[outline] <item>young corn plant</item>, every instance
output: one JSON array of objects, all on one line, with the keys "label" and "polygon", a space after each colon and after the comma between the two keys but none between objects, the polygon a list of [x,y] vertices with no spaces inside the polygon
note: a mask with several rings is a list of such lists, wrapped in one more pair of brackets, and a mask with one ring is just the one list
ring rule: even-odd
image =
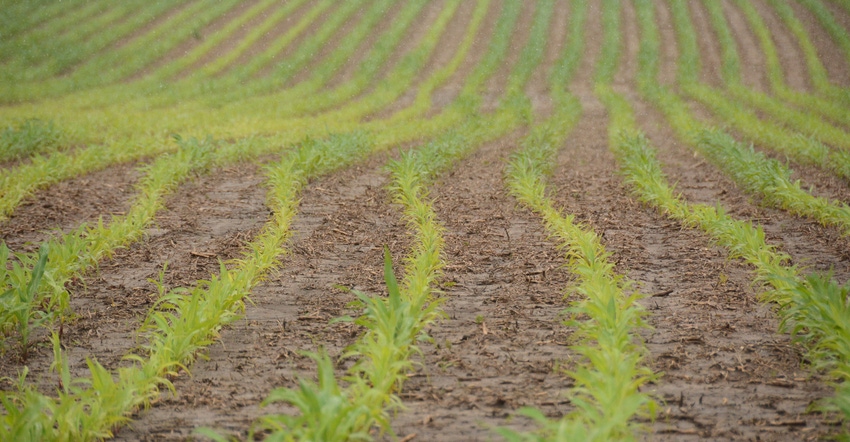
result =
[{"label": "young corn plant", "polygon": [[[369,429],[376,427],[383,431],[389,430],[389,412],[401,405],[395,393],[401,388],[405,373],[412,364],[409,357],[419,351],[414,342],[423,337],[424,328],[439,317],[439,300],[432,298],[441,267],[442,234],[431,205],[424,198],[424,186],[439,172],[446,169],[476,146],[489,139],[500,136],[518,124],[528,112],[528,101],[512,100],[504,103],[501,110],[491,120],[468,114],[469,122],[421,148],[405,153],[390,165],[392,177],[391,192],[395,200],[404,207],[404,215],[416,235],[415,249],[407,260],[404,282],[401,287],[396,283],[389,254],[385,254],[385,277],[390,297],[385,299],[357,293],[365,313],[355,322],[366,328],[366,333],[342,356],[358,358],[344,379],[348,385],[342,387],[333,375],[332,364],[324,352],[310,355],[317,361],[319,383],[299,380],[299,389],[276,389],[264,403],[283,401],[297,407],[300,413],[295,416],[273,415],[264,417],[256,423],[255,430],[269,431],[271,440],[343,440],[369,438]],[[494,52],[501,48],[491,47]]]},{"label": "young corn plant", "polygon": [[[145,176],[138,185],[139,194],[127,214],[122,216],[114,216],[107,225],[101,219],[92,226],[82,225],[68,233],[47,241],[38,256],[22,254],[18,258],[21,264],[15,263],[7,278],[0,280],[20,294],[17,312],[26,310],[31,320],[28,326],[17,323],[27,331],[26,336],[19,334],[20,339],[27,339],[32,329],[43,327],[52,327],[56,321],[64,322],[72,314],[66,283],[75,277],[82,277],[84,273],[112,254],[115,250],[139,239],[156,214],[162,207],[162,199],[193,173],[202,172],[208,167],[213,157],[214,143],[210,140],[183,140],[177,137],[181,147],[175,155],[165,156],[145,167]],[[36,292],[23,298],[23,293],[30,293],[26,281],[35,279],[36,274],[40,280],[43,274],[45,282]],[[4,327],[9,316],[0,316],[0,327]],[[8,260],[8,252],[4,258],[0,251],[0,259]],[[11,316],[18,319],[24,316]]]},{"label": "young corn plant", "polygon": [[[263,404],[283,401],[297,407],[300,413],[296,416],[270,415],[260,419],[254,428],[259,431],[269,431],[271,440],[351,440],[370,439],[369,432],[374,426],[383,431],[389,430],[389,413],[401,405],[396,393],[400,390],[406,373],[412,365],[410,357],[418,351],[417,340],[427,338],[422,331],[440,316],[439,300],[434,298],[435,288],[443,263],[440,257],[443,243],[441,231],[430,203],[424,199],[424,186],[438,172],[446,169],[472,147],[481,143],[484,135],[472,126],[469,130],[459,129],[424,147],[404,154],[390,165],[392,177],[391,192],[395,200],[404,207],[404,216],[415,235],[415,247],[406,261],[405,277],[401,286],[396,282],[389,253],[385,253],[385,279],[389,295],[383,298],[357,293],[364,312],[355,322],[367,330],[345,353],[344,358],[353,357],[358,359],[344,378],[347,385],[342,387],[336,379],[328,356],[322,352],[310,356],[317,361],[319,383],[300,380],[298,389],[276,389]],[[470,140],[460,133],[479,134]]]},{"label": "young corn plant", "polygon": [[568,308],[573,318],[566,324],[576,328],[576,344],[570,347],[584,359],[575,370],[567,372],[576,382],[569,396],[576,409],[557,421],[551,421],[536,409],[522,409],[521,413],[539,422],[542,428],[535,434],[521,434],[505,429],[499,431],[509,440],[592,440],[597,441],[634,439],[638,427],[632,420],[638,415],[654,416],[656,404],[650,395],[640,391],[641,386],[659,377],[642,363],[648,352],[641,342],[637,330],[648,327],[643,318],[646,311],[636,302],[642,295],[630,292],[630,283],[614,272],[609,256],[593,231],[574,223],[572,216],[561,213],[546,196],[545,181],[561,140],[560,133],[549,131],[527,139],[525,148],[513,157],[506,170],[509,190],[518,200],[543,218],[549,233],[556,238],[567,251],[566,256],[571,272],[579,276],[579,282],[572,290],[583,297]]},{"label": "young corn plant", "polygon": [[12,263],[12,269],[7,269],[6,264],[9,259],[9,251],[5,244],[0,244],[0,280],[6,285],[11,285],[0,297],[0,325],[4,332],[11,327],[15,328],[18,336],[22,360],[27,361],[31,333],[45,322],[49,320],[51,315],[49,309],[40,308],[44,300],[39,294],[39,288],[43,277],[48,255],[48,249],[47,245],[42,246],[30,272],[26,271],[26,261],[22,265],[17,262]]},{"label": "young corn plant", "polygon": [[[345,378],[347,385],[343,388],[336,379],[332,362],[325,352],[306,353],[318,363],[318,383],[301,379],[297,389],[274,389],[263,403],[286,402],[296,407],[301,414],[295,415],[268,415],[259,420],[256,428],[272,433],[267,437],[272,440],[318,440],[329,441],[372,440],[371,431],[375,426],[384,431],[389,430],[389,411],[400,408],[401,403],[396,394],[401,388],[407,372],[412,366],[411,355],[418,352],[416,341],[425,337],[422,330],[439,316],[438,303],[428,295],[416,297],[410,286],[400,287],[393,273],[390,253],[385,249],[384,274],[388,295],[386,299],[355,291],[365,312],[354,322],[368,330],[343,356],[359,358]],[[438,256],[437,261],[432,273],[436,272],[439,262]]]}]

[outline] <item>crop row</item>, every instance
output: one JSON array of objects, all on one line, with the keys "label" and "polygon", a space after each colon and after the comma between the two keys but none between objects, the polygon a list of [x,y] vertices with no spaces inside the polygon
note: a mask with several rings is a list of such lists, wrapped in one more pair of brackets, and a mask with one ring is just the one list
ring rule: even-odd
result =
[{"label": "crop row", "polygon": [[[82,273],[110,254],[116,248],[138,239],[155,214],[161,207],[163,197],[178,184],[192,175],[203,171],[213,165],[218,167],[241,160],[255,158],[274,151],[278,145],[297,142],[300,134],[292,130],[284,142],[267,140],[249,139],[217,149],[208,142],[202,143],[195,142],[174,154],[162,156],[144,170],[145,176],[139,184],[139,195],[127,215],[111,220],[105,228],[102,220],[93,228],[83,226],[53,242],[46,272],[48,285],[52,290],[28,300],[27,304],[44,305],[51,314],[66,315],[68,306],[65,284],[69,279]],[[5,286],[16,286],[28,278],[26,269],[18,269],[15,281],[9,277],[3,279]],[[26,325],[20,323],[15,315],[7,315],[2,322],[4,329],[13,326],[26,330]],[[22,199],[25,191],[15,194],[7,191],[4,201],[11,205]],[[44,182],[52,179],[60,173],[45,173],[42,168],[42,176],[32,175],[29,180]],[[63,155],[52,155],[48,161],[61,165]],[[326,123],[319,121],[312,125],[332,133]],[[32,258],[21,255],[19,261],[32,265]],[[337,123],[335,130],[344,131],[348,126]],[[32,314],[41,317],[46,313],[33,309]],[[33,165],[22,168],[24,173],[32,171]],[[6,175],[6,179],[13,180],[16,175]],[[422,134],[413,132],[409,136],[417,137]],[[21,297],[9,296],[10,302]],[[81,174],[86,169],[73,171]],[[18,188],[27,184],[18,182]],[[9,311],[18,310],[10,306]],[[96,158],[101,162],[105,158]],[[437,34],[431,40],[436,40]],[[309,129],[304,131],[309,135]]]},{"label": "crop row", "polygon": [[[111,8],[106,2],[91,2],[67,14],[95,26],[122,23],[82,46],[76,44],[92,30],[73,31],[64,6],[52,6],[27,19],[35,29],[11,26],[14,42],[31,41],[33,48],[17,53],[8,65],[18,73],[0,88],[0,100],[9,103],[55,96],[55,103],[24,103],[0,109],[0,119],[30,114],[47,115],[45,120],[21,120],[0,135],[0,160],[20,161],[0,174],[0,218],[10,216],[21,202],[39,188],[118,163],[148,158],[128,213],[79,227],[44,244],[37,252],[16,254],[0,244],[0,331],[9,350],[15,337],[24,361],[36,329],[50,332],[60,389],[56,398],[36,391],[22,371],[17,391],[1,393],[0,439],[83,440],[106,438],[135,410],[148,405],[239,315],[250,292],[276,266],[288,240],[301,189],[315,178],[349,166],[374,153],[414,141],[429,141],[403,154],[388,167],[392,192],[415,239],[399,283],[386,254],[384,276],[389,297],[358,293],[362,315],[353,321],[365,331],[343,356],[356,361],[340,379],[329,354],[311,354],[318,367],[318,383],[303,379],[298,388],[273,390],[265,402],[288,402],[301,412],[296,416],[265,415],[253,425],[273,439],[370,440],[374,426],[385,432],[424,329],[442,316],[436,285],[443,265],[441,228],[427,195],[427,186],[475,148],[535,121],[524,90],[546,47],[554,0],[537,1],[530,37],[509,77],[498,108],[490,114],[481,113],[481,90],[505,60],[522,3],[505,1],[487,49],[453,102],[431,117],[433,92],[451,78],[469,56],[491,2],[478,0],[452,60],[426,77],[422,73],[462,4],[447,1],[417,45],[393,65],[391,58],[428,5],[425,1],[366,0],[347,2],[258,2],[195,45],[185,57],[156,66],[157,60],[235,7],[237,2],[158,3],[147,9],[141,1]],[[801,44],[816,93],[802,93],[786,86],[769,31],[749,2],[737,1],[765,51],[773,96],[743,86],[735,43],[718,3],[705,2],[723,53],[724,88],[713,88],[699,82],[700,58],[686,1],[669,0],[681,53],[676,88],[658,83],[659,43],[652,0],[634,0],[641,33],[637,87],[646,100],[659,108],[682,140],[765,204],[850,232],[850,206],[813,195],[792,179],[791,168],[695,117],[684,98],[697,100],[744,138],[799,163],[815,165],[848,180],[847,91],[831,84],[804,29],[783,0],[769,2]],[[533,409],[522,411],[544,427],[534,435],[502,431],[511,440],[612,439],[636,436],[635,416],[653,415],[658,400],[641,388],[661,378],[643,364],[648,353],[639,336],[646,314],[628,280],[616,273],[599,235],[556,208],[545,185],[558,153],[581,114],[580,104],[566,89],[580,63],[588,2],[570,1],[571,21],[566,47],[549,75],[554,114],[533,126],[504,173],[509,192],[539,216],[564,249],[581,299],[571,305],[574,352],[582,358],[568,374],[576,383],[569,395],[574,411],[555,422]],[[67,283],[88,273],[117,249],[141,239],[169,194],[194,175],[267,155],[282,155],[267,168],[268,205],[274,214],[238,260],[220,265],[220,273],[187,289],[161,290],[139,332],[147,344],[127,356],[133,363],[112,374],[95,360],[87,361],[91,376],[72,380],[61,342],[62,325],[73,321]],[[602,0],[603,44],[595,75],[595,92],[610,114],[609,141],[625,179],[641,200],[685,225],[697,227],[755,269],[755,280],[764,286],[762,299],[775,305],[783,327],[807,346],[814,369],[830,371],[838,393],[828,402],[850,417],[850,324],[845,300],[850,289],[823,275],[809,275],[789,264],[790,257],[767,243],[761,228],[726,215],[722,208],[688,203],[669,185],[648,139],[640,132],[629,102],[613,89],[621,52],[620,0]],[[395,18],[366,53],[352,77],[329,88],[335,75],[392,10]],[[271,29],[290,16],[299,18],[261,53],[243,66],[234,66]],[[802,1],[841,46],[848,36],[818,0]],[[259,17],[265,17],[235,48],[202,65],[209,52]],[[355,15],[360,20],[326,57],[314,64],[312,59]],[[152,23],[165,37],[140,34],[123,45],[104,50],[145,23]],[[389,117],[371,119],[414,88],[414,102]],[[80,48],[45,61],[37,50],[64,51],[63,46]],[[311,73],[305,81],[285,88],[308,65]],[[104,67],[125,59],[134,60],[108,72]],[[196,28],[173,26],[191,16]],[[128,108],[130,117],[116,117],[120,107]],[[139,10],[162,18],[154,23]],[[165,142],[163,134],[185,133]],[[13,47],[0,42],[0,55]],[[292,48],[284,59],[275,58],[286,48]],[[135,74],[141,79],[120,85]]]},{"label": "crop row", "polygon": [[[67,396],[63,396],[49,409],[56,410],[51,416],[72,423],[53,434],[51,438],[78,437],[101,437],[109,432],[110,428],[123,420],[123,416],[133,408],[149,400],[149,393],[159,385],[167,383],[162,376],[173,372],[174,367],[190,359],[199,348],[209,343],[208,338],[219,327],[218,322],[232,317],[234,306],[238,307],[247,287],[256,282],[257,278],[246,278],[243,270],[230,273],[223,266],[221,280],[239,279],[242,284],[235,289],[227,285],[222,289],[216,288],[219,280],[214,278],[211,282],[203,282],[191,292],[192,298],[181,297],[174,293],[162,294],[160,305],[164,311],[153,311],[146,322],[149,328],[160,331],[152,333],[154,337],[162,337],[164,348],[174,348],[174,338],[183,344],[182,351],[168,353],[161,357],[152,344],[150,357],[144,360],[137,358],[141,368],[118,378],[137,377],[143,372],[148,374],[135,384],[120,383],[112,386],[113,394],[97,390],[105,387],[99,382],[92,383],[92,388],[75,390]],[[273,175],[287,182],[283,189],[301,186],[298,176],[311,173],[300,170],[314,168],[324,171],[336,164],[355,161],[357,149],[343,149],[349,145],[361,146],[363,142],[342,141],[350,136],[325,142],[308,143],[293,154],[291,163],[284,161],[284,172]],[[43,437],[49,434],[32,434],[33,429],[56,428],[55,424],[42,425],[29,421],[32,417],[26,410],[38,403],[42,406],[51,399],[23,387],[19,395],[5,396],[4,404],[9,408],[8,420],[10,432],[22,431],[30,436]],[[209,298],[208,293],[218,293],[211,302],[219,304],[224,302],[225,306],[212,311],[211,316],[197,317],[200,313],[211,309],[198,309]],[[422,138],[422,130],[443,130],[440,124],[421,125],[414,122],[415,132],[403,128],[396,132],[403,135],[415,133]],[[383,130],[381,137],[384,148],[404,141],[387,135],[394,132]],[[94,403],[92,398],[119,397],[125,398],[122,407],[115,403]],[[284,228],[272,228],[276,233],[269,238],[279,245],[286,233]],[[91,362],[93,376],[103,377],[105,371],[95,362]],[[288,193],[287,203],[278,203],[288,211],[293,210],[294,196]],[[494,70],[486,65],[475,78],[488,76]],[[457,118],[433,118],[443,125],[453,123]],[[274,256],[265,256],[260,260],[267,269]],[[450,73],[444,70],[438,73],[444,81]],[[441,81],[431,81],[426,84],[432,89]],[[69,410],[70,416],[61,416],[62,410]],[[289,222],[284,220],[277,224],[284,227]],[[65,382],[64,385],[74,385],[80,382]],[[503,55],[505,48],[503,44],[499,49]],[[273,244],[263,250],[274,250]],[[506,13],[509,22],[512,14]],[[21,412],[13,412],[19,406]],[[512,13],[515,20],[517,9]],[[161,367],[152,371],[151,367]],[[85,410],[92,411],[87,416]]]},{"label": "crop row", "polygon": [[[606,103],[614,121],[610,132],[611,146],[617,156],[626,179],[641,200],[653,205],[668,216],[685,224],[702,229],[729,251],[730,256],[742,259],[755,269],[755,281],[763,286],[762,300],[773,303],[782,321],[781,331],[791,333],[808,347],[813,369],[828,370],[836,380],[837,394],[828,403],[838,408],[847,417],[846,366],[850,361],[847,351],[850,337],[846,332],[849,319],[845,298],[850,289],[823,275],[803,275],[802,271],[789,263],[790,256],[767,243],[762,229],[748,222],[737,220],[723,212],[722,208],[689,203],[683,200],[668,183],[649,141],[638,129],[628,102],[609,89],[602,91],[601,97]],[[728,147],[737,144],[727,135],[694,122],[688,115],[687,107],[669,90],[651,81],[657,74],[658,52],[658,37],[653,18],[653,8],[650,2],[637,2],[642,30],[640,68],[644,81],[641,88],[645,95],[667,114],[672,125],[685,137],[696,131],[697,143],[718,143]],[[683,45],[679,71],[694,67],[697,51],[694,45]],[[680,20],[678,25],[682,40],[694,41],[687,25]],[[721,168],[728,171],[734,163],[719,161]],[[750,148],[745,154],[758,158]]]}]

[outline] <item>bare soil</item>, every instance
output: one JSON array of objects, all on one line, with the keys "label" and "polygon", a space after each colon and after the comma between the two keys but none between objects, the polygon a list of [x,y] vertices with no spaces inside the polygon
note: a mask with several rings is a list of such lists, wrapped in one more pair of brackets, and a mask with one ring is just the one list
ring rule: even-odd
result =
[{"label": "bare soil", "polygon": [[132,164],[122,164],[83,176],[58,183],[25,199],[7,220],[0,222],[0,239],[14,252],[30,252],[38,248],[38,244],[51,238],[58,232],[67,233],[82,223],[95,223],[101,217],[108,221],[110,215],[118,215],[124,213],[129,207],[135,190],[134,185],[139,176],[138,165]]}]

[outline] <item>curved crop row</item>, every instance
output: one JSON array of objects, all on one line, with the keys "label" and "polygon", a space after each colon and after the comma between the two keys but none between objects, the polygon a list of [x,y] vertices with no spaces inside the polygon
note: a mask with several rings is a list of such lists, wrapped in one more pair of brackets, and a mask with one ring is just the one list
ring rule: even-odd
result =
[{"label": "curved crop row", "polygon": [[742,10],[748,23],[756,35],[766,57],[768,79],[774,93],[781,99],[811,112],[817,113],[847,127],[850,126],[850,115],[846,111],[846,106],[823,97],[791,90],[784,82],[784,76],[775,46],[773,43],[770,31],[753,5],[749,2],[741,0],[735,0],[736,5]]},{"label": "curved crop row", "polygon": [[[537,410],[526,408],[519,412],[535,419],[542,427],[537,434],[522,434],[503,429],[502,434],[509,440],[621,440],[635,437],[636,428],[632,420],[639,413],[651,414],[656,403],[639,388],[656,376],[642,364],[648,350],[638,342],[637,330],[646,326],[642,319],[645,313],[638,303],[639,294],[627,294],[629,282],[615,273],[598,236],[590,229],[577,225],[573,217],[558,210],[546,195],[546,178],[551,174],[556,155],[581,113],[579,103],[562,89],[571,76],[552,75],[553,97],[558,105],[555,115],[535,128],[525,141],[523,149],[513,155],[505,173],[509,192],[524,205],[541,216],[549,234],[558,239],[566,254],[571,272],[578,276],[579,281],[572,290],[583,296],[568,309],[573,318],[568,324],[576,327],[576,343],[571,348],[584,359],[577,368],[567,373],[576,382],[569,399],[577,408],[559,420],[550,420]],[[581,32],[585,21],[587,6],[583,1],[572,2],[573,19],[571,25],[573,40],[569,43],[580,51],[583,44]],[[618,30],[615,4],[607,2],[604,23],[605,32],[616,34]],[[573,50],[568,46],[563,58],[577,64],[580,53],[570,54]],[[616,59],[618,52],[604,49],[605,57]],[[611,66],[612,60],[600,60],[601,66]],[[607,76],[608,70],[598,75]],[[606,39],[609,44],[616,40]]]},{"label": "curved crop row", "polygon": [[[163,331],[159,336],[175,336],[163,342],[163,348],[173,348],[177,342],[181,342],[183,351],[144,361],[140,360],[139,370],[119,376],[120,379],[141,376],[145,379],[129,383],[121,381],[107,385],[97,381],[95,389],[76,389],[48,407],[54,410],[68,410],[71,416],[65,416],[66,421],[75,423],[76,430],[67,427],[52,436],[68,434],[95,436],[106,434],[112,426],[125,420],[122,416],[133,408],[146,402],[158,385],[169,385],[160,376],[176,369],[174,364],[183,364],[199,347],[208,343],[208,331],[219,328],[217,320],[225,320],[232,317],[232,307],[238,307],[242,295],[225,302],[229,308],[214,310],[206,320],[199,320],[198,316],[205,299],[218,291],[211,288],[219,281],[215,277],[209,284],[205,282],[191,293],[199,293],[197,301],[189,301],[185,304],[174,295],[166,295],[161,302],[166,306],[178,310],[178,314],[164,316],[153,313],[147,323],[159,328]],[[323,171],[335,165],[349,164],[358,158],[358,154],[340,146],[341,140],[351,137],[332,137],[330,141],[310,143],[287,157],[309,171],[317,167]],[[10,431],[31,431],[39,426],[28,420],[30,407],[44,406],[52,400],[24,388],[20,394],[4,396],[9,424],[6,429]],[[404,137],[416,133],[403,128],[404,124],[399,124],[396,138],[388,137],[385,129],[381,144],[373,145],[383,148],[405,141]],[[292,181],[307,173],[295,170],[291,164],[278,178]],[[94,377],[102,378],[108,374],[93,361],[90,365]],[[117,397],[125,399],[121,406],[106,399]],[[359,134],[360,141],[353,144],[374,146]],[[218,294],[209,302],[221,303],[223,294]],[[425,126],[432,130],[443,130],[438,126]],[[428,136],[426,132],[419,131],[417,137]],[[189,312],[186,320],[182,321],[186,308]],[[321,152],[313,153],[317,146],[321,146]],[[454,120],[443,120],[444,126]],[[112,392],[96,390],[103,387]],[[369,152],[358,148],[356,152]],[[157,351],[152,351],[151,355],[159,355]],[[222,281],[228,273],[222,273]],[[64,385],[76,385],[73,381]],[[148,389],[135,388],[142,385]],[[173,329],[181,332],[166,332]],[[204,283],[210,287],[204,289]],[[178,327],[174,324],[185,324]]]},{"label": "curved crop row", "polygon": [[[640,82],[638,89],[666,115],[677,134],[728,175],[747,192],[761,195],[765,204],[781,208],[795,214],[812,218],[824,224],[837,226],[846,233],[850,231],[850,207],[840,202],[832,202],[820,197],[816,197],[802,189],[799,181],[791,182],[791,172],[786,166],[739,142],[730,136],[696,120],[687,105],[676,95],[652,82],[656,73],[650,72],[641,77],[647,80]],[[683,89],[698,93],[700,89],[690,87],[695,84],[700,63],[695,35],[687,11],[687,4],[678,0],[670,0],[682,55],[679,60],[679,81]],[[641,61],[657,58],[658,50],[658,33],[649,33],[653,24],[646,18],[651,12],[648,7],[644,7],[644,19],[642,28],[649,37],[644,37]]]},{"label": "curved crop row", "polygon": [[[626,181],[642,201],[658,208],[662,213],[687,225],[700,228],[710,235],[716,243],[727,249],[732,257],[741,259],[755,268],[756,282],[763,284],[762,300],[774,304],[782,321],[781,331],[789,332],[806,345],[814,369],[829,371],[836,381],[837,395],[827,402],[840,410],[846,417],[850,416],[850,390],[846,389],[847,369],[850,362],[850,336],[847,332],[850,321],[846,299],[850,286],[842,286],[828,277],[816,275],[803,276],[797,268],[790,264],[790,256],[767,244],[763,230],[748,222],[736,220],[723,212],[722,208],[688,203],[681,198],[668,183],[655,156],[655,152],[646,137],[637,130],[632,110],[627,100],[609,90],[600,91],[600,98],[606,103],[613,121],[610,131],[611,148],[617,158]],[[657,34],[651,20],[643,20],[641,28],[643,33],[641,42],[642,60],[657,60]],[[670,93],[660,88],[647,92],[666,107],[677,103]],[[642,63],[641,70],[651,70],[652,62]],[[646,16],[651,16],[650,6],[644,5]],[[644,76],[651,77],[655,73],[649,72]],[[708,136],[722,136],[715,132]]]}]

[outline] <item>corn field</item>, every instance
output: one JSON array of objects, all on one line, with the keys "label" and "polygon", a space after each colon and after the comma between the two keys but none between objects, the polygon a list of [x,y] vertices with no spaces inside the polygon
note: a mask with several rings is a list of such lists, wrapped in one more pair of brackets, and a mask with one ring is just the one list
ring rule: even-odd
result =
[{"label": "corn field", "polygon": [[850,0],[242,0],[0,0],[0,441],[165,440],[385,441],[850,440]]}]

